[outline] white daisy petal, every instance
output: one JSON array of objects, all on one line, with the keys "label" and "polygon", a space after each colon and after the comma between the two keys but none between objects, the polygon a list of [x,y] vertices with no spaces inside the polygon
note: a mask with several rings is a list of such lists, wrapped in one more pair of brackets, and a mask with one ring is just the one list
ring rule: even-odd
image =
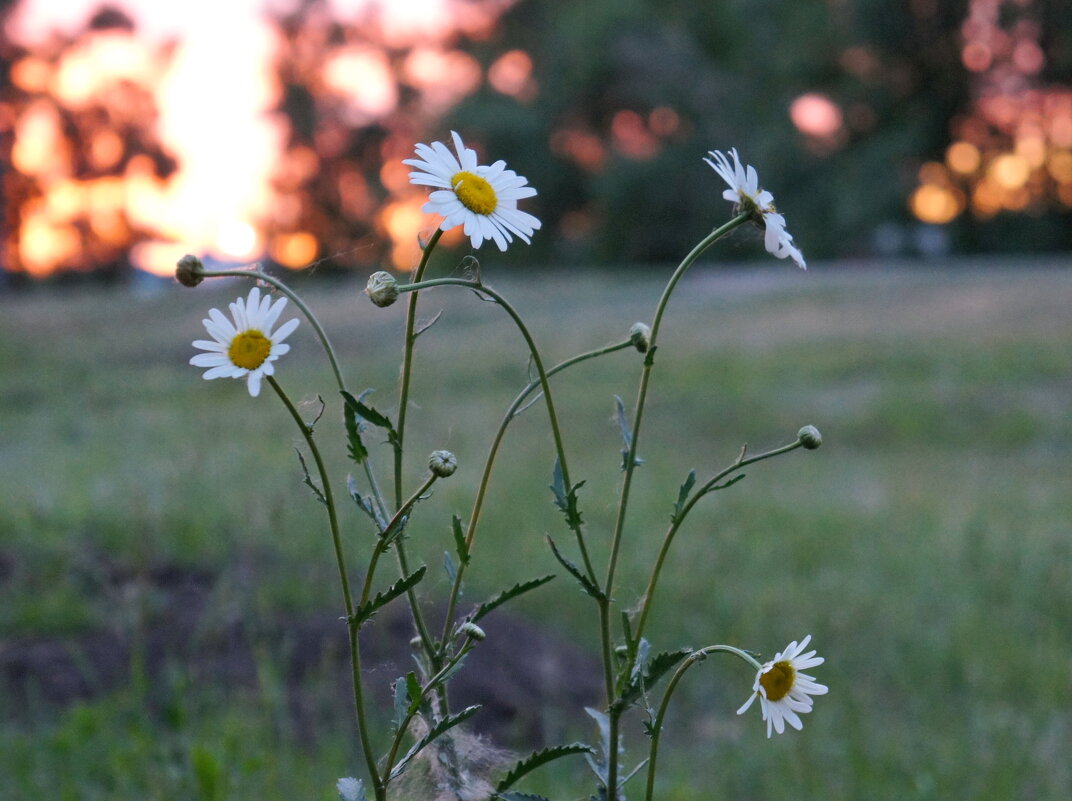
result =
[{"label": "white daisy petal", "polygon": [[804,668],[813,666],[822,662],[814,650],[804,653],[811,639],[810,635],[799,642],[793,641],[757,671],[752,693],[737,714],[742,714],[759,698],[762,718],[767,724],[767,736],[771,737],[772,731],[780,734],[784,732],[786,723],[798,731],[804,726],[799,715],[811,712],[814,702],[812,697],[828,693],[828,688],[816,682],[813,677],[800,672]]},{"label": "white daisy petal", "polygon": [[286,298],[273,299],[269,293],[262,294],[259,288],[253,287],[245,298],[240,298],[229,304],[232,320],[216,309],[211,309],[203,324],[214,340],[194,340],[194,347],[206,352],[196,354],[190,360],[190,364],[197,367],[210,368],[202,375],[206,379],[225,377],[246,379],[250,395],[256,397],[260,392],[262,376],[274,374],[274,362],[290,350],[290,346],[281,342],[298,327],[299,319],[292,318],[279,327],[273,334],[271,330],[286,305]]},{"label": "white daisy petal", "polygon": [[704,161],[731,187],[722,194],[724,199],[735,204],[735,212],[743,212],[750,215],[751,219],[765,229],[764,244],[767,251],[778,258],[790,258],[802,269],[807,269],[802,253],[793,243],[793,238],[785,229],[785,217],[776,211],[772,193],[760,187],[758,175],[753,165],[742,164],[735,147],[729,153],[733,160],[732,168],[726,155],[719,151],[710,151]]},{"label": "white daisy petal", "polygon": [[492,241],[503,252],[516,236],[528,244],[533,231],[540,229],[540,221],[532,215],[517,210],[517,200],[535,196],[536,190],[529,186],[526,179],[506,167],[506,163],[501,160],[482,166],[474,149],[466,147],[459,133],[452,131],[453,152],[442,142],[420,143],[415,146],[416,158],[403,160],[404,164],[416,168],[410,175],[410,183],[434,188],[421,211],[440,215],[444,218],[439,227],[443,232],[461,226],[473,247],[478,248],[486,241]]}]

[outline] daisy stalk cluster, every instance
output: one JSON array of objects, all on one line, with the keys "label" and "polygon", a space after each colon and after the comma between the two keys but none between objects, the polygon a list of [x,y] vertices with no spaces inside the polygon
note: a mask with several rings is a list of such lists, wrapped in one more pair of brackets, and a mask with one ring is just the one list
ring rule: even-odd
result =
[{"label": "daisy stalk cluster", "polygon": [[[733,203],[733,216],[700,239],[670,275],[649,321],[634,322],[619,342],[582,351],[555,364],[548,364],[518,310],[484,278],[472,254],[434,278],[427,274],[442,232],[461,226],[474,250],[491,241],[503,252],[517,239],[529,244],[541,221],[517,205],[537,192],[501,160],[485,166],[454,132],[453,149],[440,142],[415,145],[415,158],[405,160],[412,184],[431,189],[424,211],[442,218],[407,283],[382,270],[369,277],[365,292],[376,307],[407,300],[397,405],[385,413],[349,389],[329,338],[309,308],[284,282],[258,269],[208,271],[194,255],[179,261],[175,277],[187,287],[211,277],[238,276],[255,281],[248,294],[230,304],[230,317],[213,308],[203,322],[211,340],[197,340],[191,364],[205,369],[204,378],[241,378],[254,399],[266,382],[298,427],[312,464],[298,451],[304,480],[323,507],[339,575],[343,617],[350,648],[355,723],[360,746],[355,765],[360,776],[339,779],[336,790],[344,801],[424,799],[547,801],[513,787],[531,771],[561,758],[582,755],[594,774],[595,800],[625,799],[628,780],[645,774],[644,799],[655,799],[659,744],[671,698],[689,669],[717,652],[737,656],[755,678],[739,715],[758,703],[768,736],[803,727],[802,717],[828,688],[805,672],[823,663],[804,636],[764,662],[753,652],[725,644],[657,651],[652,610],[669,549],[701,500],[740,481],[746,466],[799,449],[812,450],[822,444],[818,429],[807,424],[783,446],[752,455],[744,446],[725,467],[702,480],[692,469],[680,486],[667,527],[652,561],[645,591],[636,599],[622,599],[615,581],[618,557],[624,547],[631,489],[639,466],[642,421],[656,363],[659,337],[672,293],[686,272],[707,249],[747,222],[760,227],[767,252],[805,267],[804,259],[753,167],[742,163],[736,151],[712,151],[705,160],[728,185],[722,196]],[[601,708],[586,710],[595,723],[596,744],[573,743],[548,747],[513,762],[473,757],[475,740],[465,732],[479,707],[453,708],[448,685],[469,652],[487,638],[480,621],[510,599],[541,588],[555,577],[544,574],[509,587],[471,608],[459,607],[464,580],[480,551],[479,525],[490,498],[490,477],[510,423],[535,403],[543,407],[554,448],[546,457],[552,502],[563,514],[566,536],[548,536],[549,555],[594,603],[605,698]],[[408,435],[417,341],[431,326],[417,324],[418,299],[424,291],[462,289],[500,308],[516,330],[536,375],[504,411],[474,484],[473,503],[467,515],[452,514],[446,572],[450,587],[444,615],[434,621],[416,591],[429,569],[412,564],[406,549],[408,523],[439,480],[452,479],[461,464],[480,463],[474,457],[424,445],[426,471],[420,480],[407,482],[404,465],[413,447]],[[619,397],[614,399],[622,438],[621,482],[613,528],[592,532],[584,522],[579,491],[584,483],[571,473],[568,444],[559,425],[552,380],[559,373],[610,354],[632,355],[640,367],[636,398],[630,411]],[[346,480],[346,503],[341,505],[322,456],[320,437],[326,401],[313,421],[307,420],[277,379],[277,366],[291,348],[284,340],[300,325],[297,316],[278,324],[291,301],[315,333],[331,367],[343,424],[336,440],[359,470]],[[385,731],[372,730],[358,634],[380,609],[391,603],[407,603],[413,627],[416,667],[391,684],[395,712]],[[631,765],[626,762],[623,728],[639,719],[648,740],[648,753]],[[366,528],[376,536],[343,538],[343,506]],[[591,542],[608,554],[605,565],[595,565]],[[362,554],[350,554],[355,543],[370,543]]]}]

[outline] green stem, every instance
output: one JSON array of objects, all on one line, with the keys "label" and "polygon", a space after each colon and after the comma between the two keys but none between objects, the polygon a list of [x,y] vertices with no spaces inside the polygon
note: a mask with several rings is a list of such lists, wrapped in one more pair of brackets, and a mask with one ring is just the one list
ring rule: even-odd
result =
[{"label": "green stem", "polygon": [[651,728],[651,742],[647,767],[647,780],[645,801],[653,801],[654,785],[659,744],[663,723],[670,699],[682,677],[689,668],[705,659],[711,653],[724,652],[736,655],[758,670],[762,668],[761,664],[745,651],[728,645],[713,645],[698,650],[689,655],[677,669],[669,682]]},{"label": "green stem", "polygon": [[[546,370],[539,352],[529,330],[516,310],[503,296],[480,281],[448,277],[423,281],[419,281],[406,285],[398,285],[399,292],[416,292],[420,290],[440,286],[456,286],[470,289],[483,294],[495,301],[512,319],[525,341],[538,376],[540,387],[544,397],[556,453],[562,473],[563,480],[567,488],[572,487],[561,433]],[[595,573],[579,526],[570,524],[574,531],[587,573],[595,584]]]},{"label": "green stem", "polygon": [[[499,449],[509,425],[515,417],[519,415],[521,406],[533,391],[539,387],[541,383],[537,380],[529,383],[517,396],[505,414],[499,426],[486,459],[465,536],[466,549],[471,554],[491,475]],[[577,355],[558,364],[547,371],[548,378],[572,366],[584,361],[631,347],[631,341],[626,341]],[[455,613],[463,576],[466,566],[463,562],[458,566],[458,571],[450,593],[441,642],[446,643]]]},{"label": "green stem", "polygon": [[[408,300],[397,423],[395,428],[397,440],[394,452],[394,489],[396,509],[401,509],[403,502],[402,498],[403,450],[411,385],[416,334],[416,314],[418,295],[415,291]],[[434,670],[438,668],[439,659],[414,591],[411,587],[406,593],[413,621],[425,652]],[[444,232],[438,228],[424,247],[420,261],[414,273],[414,280],[420,281],[428,265],[431,254]],[[396,553],[402,575],[409,575],[408,562],[403,542],[399,540],[396,546]]]},{"label": "green stem", "polygon": [[[243,277],[262,281],[276,288],[293,302],[303,314],[313,328],[324,350],[340,391],[347,391],[335,351],[325,331],[312,311],[294,291],[282,281],[264,272],[257,270],[230,270],[206,271],[202,272],[206,278],[217,277]],[[382,514],[386,517],[384,504],[370,460],[366,458],[362,464],[374,498]]]},{"label": "green stem", "polygon": [[280,398],[298,427],[315,462],[321,482],[342,590],[350,645],[353,691],[360,741],[369,774],[375,785],[374,789],[377,801],[386,801],[386,792],[379,778],[368,729],[361,676],[361,663],[357,627],[353,619],[354,608],[334,499],[329,477],[311,429],[304,421],[297,409],[273,376],[265,376],[267,381]]},{"label": "green stem", "polygon": [[629,645],[631,653],[636,650],[645,628],[658,580],[672,541],[687,515],[700,499],[714,490],[718,482],[745,466],[792,451],[803,445],[799,439],[795,442],[746,459],[744,449],[732,465],[726,468],[707,481],[702,487],[695,492],[676,517],[666,532],[651,574],[642,602],[638,620],[633,633],[633,640]]},{"label": "green stem", "polygon": [[[610,626],[609,599],[611,598],[633,476],[635,472],[640,431],[661,323],[671,295],[679,281],[699,256],[718,240],[751,217],[743,212],[711,232],[690,251],[672,274],[657,304],[651,328],[648,351],[644,363],[634,413],[631,439],[625,461],[624,475],[615,525],[612,537],[606,577],[603,587],[605,602],[600,604],[600,620],[601,640],[607,689],[608,707],[612,704],[615,694],[613,678],[613,654]],[[618,763],[618,744],[616,736],[611,736],[608,778],[616,782]],[[608,792],[616,791],[615,784],[608,782]],[[635,653],[630,645],[629,657],[631,662]]]}]

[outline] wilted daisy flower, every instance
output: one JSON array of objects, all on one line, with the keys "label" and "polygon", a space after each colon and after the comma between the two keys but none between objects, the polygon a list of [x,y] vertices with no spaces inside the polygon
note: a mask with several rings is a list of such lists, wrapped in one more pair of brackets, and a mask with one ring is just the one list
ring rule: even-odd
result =
[{"label": "wilted daisy flower", "polygon": [[430,145],[419,143],[415,147],[418,158],[403,160],[404,164],[418,168],[409,174],[411,183],[435,188],[422,210],[427,213],[435,213],[445,217],[440,227],[444,232],[461,224],[473,247],[479,247],[484,240],[493,240],[502,252],[515,235],[528,244],[533,232],[542,226],[536,217],[517,209],[517,200],[535,195],[537,190],[527,185],[527,179],[506,168],[503,160],[489,165],[478,165],[476,151],[465,147],[460,136],[452,132],[457,157],[441,142],[434,142]]},{"label": "wilted daisy flower", "polygon": [[816,651],[802,653],[811,639],[809,634],[799,644],[794,640],[780,653],[760,668],[753,686],[753,693],[739,710],[738,714],[744,713],[758,696],[761,705],[762,717],[767,723],[767,733],[770,738],[773,729],[780,734],[784,732],[786,722],[799,731],[803,727],[799,715],[811,711],[813,704],[811,696],[825,694],[829,691],[825,685],[819,684],[813,678],[798,671],[821,665],[826,660],[815,656]]},{"label": "wilted daisy flower", "polygon": [[704,159],[731,187],[723,192],[724,198],[735,203],[741,211],[748,213],[765,228],[765,246],[767,251],[779,258],[791,257],[800,268],[807,269],[801,251],[793,245],[793,238],[785,229],[785,217],[777,212],[773,202],[773,196],[769,191],[760,189],[756,170],[750,165],[742,165],[735,148],[728,151],[733,160],[732,166],[726,155],[719,151],[710,151],[709,155],[715,160]]},{"label": "wilted daisy flower", "polygon": [[202,375],[207,380],[221,377],[246,378],[250,395],[255,397],[259,394],[262,376],[274,374],[273,362],[291,349],[283,340],[297,328],[299,321],[296,317],[283,324],[273,333],[272,328],[286,305],[286,298],[280,298],[272,304],[270,296],[261,297],[260,289],[254,286],[246,299],[240,298],[229,304],[233,323],[217,309],[210,309],[209,318],[202,321],[213,340],[193,341],[193,347],[209,352],[195,355],[189,362],[194,366],[210,368]]}]

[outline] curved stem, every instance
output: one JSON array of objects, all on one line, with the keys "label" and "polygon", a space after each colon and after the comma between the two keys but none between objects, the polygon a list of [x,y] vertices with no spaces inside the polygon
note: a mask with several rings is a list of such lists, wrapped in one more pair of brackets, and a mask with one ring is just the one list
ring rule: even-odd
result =
[{"label": "curved stem", "polygon": [[[403,456],[405,432],[411,384],[416,333],[416,314],[418,293],[413,292],[408,300],[397,422],[396,426],[397,442],[394,451],[394,486],[395,508],[400,510],[403,506],[402,491]],[[414,591],[411,587],[406,593],[413,621],[425,652],[435,671],[438,667],[438,657]],[[414,280],[418,281],[423,277],[431,255],[444,232],[438,228],[424,247],[420,261],[414,273]],[[399,540],[396,545],[396,553],[402,575],[409,575],[408,560],[403,542]]]},{"label": "curved stem", "polygon": [[652,570],[642,602],[630,649],[634,651],[640,641],[648,618],[658,579],[673,539],[688,514],[700,499],[716,489],[717,483],[734,472],[750,464],[789,452],[803,445],[799,438],[796,442],[749,458],[744,458],[744,449],[732,465],[726,468],[707,481],[701,488],[696,491],[672,522],[665,535]]},{"label": "curved stem", "polygon": [[762,668],[761,664],[745,651],[728,645],[712,645],[698,650],[689,655],[677,669],[668,684],[651,728],[651,742],[647,767],[647,780],[645,801],[652,801],[653,797],[659,743],[663,723],[670,699],[679,682],[689,668],[705,659],[712,652],[726,652],[735,655],[747,662],[757,670]]},{"label": "curved stem", "polygon": [[608,595],[612,593],[613,584],[633,475],[635,471],[640,428],[662,320],[672,292],[684,274],[702,253],[718,240],[750,218],[750,214],[742,213],[713,231],[696,245],[679,265],[668,282],[658,302],[652,324],[647,356],[645,360],[634,411],[633,428],[629,450],[625,464],[625,472],[608,564],[607,577],[604,588]]},{"label": "curved stem", "polygon": [[[486,458],[474,503],[465,535],[466,550],[471,553],[496,457],[508,427],[512,420],[519,415],[522,404],[540,384],[538,380],[529,383],[517,396],[502,419]],[[577,355],[558,364],[546,371],[548,378],[572,366],[584,361],[631,347],[631,340],[622,342]],[[454,617],[464,572],[466,567],[465,563],[460,563],[450,594],[441,641],[445,643]]]},{"label": "curved stem", "polygon": [[326,333],[315,316],[298,295],[280,280],[268,274],[258,270],[230,270],[210,271],[206,270],[202,273],[206,278],[213,277],[238,277],[251,278],[263,281],[276,288],[290,299],[302,312],[314,329],[326,353],[337,383],[340,390],[347,390],[338,363],[335,352]]},{"label": "curved stem", "polygon": [[[326,333],[316,317],[298,294],[280,280],[262,271],[256,270],[230,270],[206,271],[202,272],[206,278],[217,277],[243,277],[262,281],[278,289],[296,305],[312,326],[324,350],[340,391],[348,391],[341,372],[336,354]],[[369,457],[361,462],[374,499],[382,514],[386,517],[383,499]]]},{"label": "curved stem", "polygon": [[380,781],[368,729],[361,675],[361,662],[357,628],[353,618],[354,609],[334,499],[328,474],[313,435],[312,429],[305,423],[297,409],[272,375],[264,377],[280,398],[301,432],[317,467],[324,497],[340,580],[345,608],[351,656],[352,680],[357,722],[362,749],[370,777],[374,783],[376,801],[382,801],[386,798],[385,789]]},{"label": "curved stem", "polygon": [[[499,305],[512,319],[528,346],[533,365],[537,372],[540,387],[544,397],[556,453],[562,473],[563,480],[567,488],[572,487],[561,433],[548,379],[548,374],[543,365],[542,358],[526,325],[515,309],[503,296],[480,281],[447,277],[398,286],[399,292],[416,292],[423,289],[441,286],[456,286],[471,289],[489,297]],[[587,573],[595,584],[595,575],[583,537],[583,533],[578,526],[570,524],[574,531]]]}]

